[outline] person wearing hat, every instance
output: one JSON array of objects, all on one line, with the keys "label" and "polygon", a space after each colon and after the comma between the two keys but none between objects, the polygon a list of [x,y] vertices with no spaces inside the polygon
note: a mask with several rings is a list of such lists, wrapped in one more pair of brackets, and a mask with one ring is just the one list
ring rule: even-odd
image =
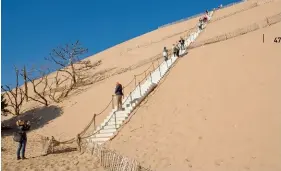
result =
[{"label": "person wearing hat", "polygon": [[117,109],[118,111],[123,110],[122,107],[122,97],[124,96],[123,92],[123,88],[121,84],[118,82],[116,84],[115,93],[117,100]]},{"label": "person wearing hat", "polygon": [[[18,127],[18,132],[17,132],[19,136],[18,146],[17,153],[17,160],[24,159],[26,159],[25,154],[26,145],[27,141],[27,137],[26,130],[27,132],[30,128],[30,123],[29,121],[19,120],[16,123],[16,124]],[[22,155],[22,157],[20,157],[20,156],[20,151]]]}]

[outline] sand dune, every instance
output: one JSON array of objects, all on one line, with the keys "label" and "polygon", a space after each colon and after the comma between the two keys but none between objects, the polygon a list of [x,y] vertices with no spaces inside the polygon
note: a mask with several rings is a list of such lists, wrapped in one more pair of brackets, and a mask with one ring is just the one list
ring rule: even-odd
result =
[{"label": "sand dune", "polygon": [[[192,49],[187,55],[180,59],[160,85],[145,101],[140,107],[130,121],[112,141],[108,142],[107,146],[141,162],[145,166],[151,166],[153,170],[270,170],[274,171],[281,170],[281,133],[281,108],[279,104],[281,96],[280,45],[272,41],[275,37],[280,36],[281,24],[278,23],[269,27],[265,28],[221,42]],[[27,155],[31,159],[14,163],[14,157],[15,144],[11,144],[11,136],[7,135],[2,140],[4,151],[2,151],[2,169],[7,170],[40,170],[45,166],[50,170],[52,166],[56,170],[86,170],[101,169],[93,157],[72,152],[57,154],[44,157],[35,157],[40,153],[40,148],[33,148],[36,144],[37,134],[48,136],[54,136],[60,140],[70,139],[83,129],[95,113],[100,113],[111,99],[116,81],[120,81],[124,85],[130,82],[136,74],[141,73],[152,64],[148,63],[141,67],[113,76],[89,86],[84,90],[71,96],[60,104],[51,104],[56,107],[37,110],[46,113],[50,113],[48,117],[33,112],[34,122],[39,125],[28,135],[31,142],[28,146]],[[188,30],[196,25],[198,18],[158,29],[120,44],[86,59],[93,61],[102,60],[102,64],[92,73],[116,67],[112,74],[119,69],[131,66],[153,57],[161,52],[164,45],[169,47],[182,36],[186,35]],[[229,17],[209,24],[206,29],[196,41],[201,41],[243,27],[272,15],[280,13],[280,0],[255,7]],[[214,12],[214,19],[218,18],[250,6],[255,1],[248,1]],[[105,112],[98,116],[97,124],[101,123],[111,109],[110,106]],[[24,105],[24,109],[37,108],[40,106],[32,101]],[[133,82],[125,90],[126,94],[135,87]],[[265,43],[262,42],[262,34],[265,34]],[[138,77],[138,81],[142,79],[144,75]]]},{"label": "sand dune", "polygon": [[150,165],[156,170],[244,170],[281,170],[281,150],[279,145],[281,141],[280,130],[281,109],[279,103],[281,95],[280,87],[281,83],[281,73],[279,69],[281,62],[279,55],[281,51],[278,46],[270,41],[263,44],[260,40],[258,35],[265,32],[270,40],[280,31],[281,23],[269,28],[248,34],[235,39],[192,50],[189,55],[181,59],[155,93],[140,108],[134,117],[114,140],[108,145],[112,148],[117,149],[125,154],[143,161],[144,165]]}]

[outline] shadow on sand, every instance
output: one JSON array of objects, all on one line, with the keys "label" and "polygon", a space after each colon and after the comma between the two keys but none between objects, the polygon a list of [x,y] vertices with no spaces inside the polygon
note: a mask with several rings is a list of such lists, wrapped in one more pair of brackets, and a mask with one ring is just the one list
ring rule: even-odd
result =
[{"label": "shadow on sand", "polygon": [[16,125],[16,121],[20,119],[23,120],[29,120],[31,123],[31,127],[30,131],[35,130],[42,127],[47,124],[51,121],[60,116],[62,112],[61,108],[60,108],[56,106],[46,106],[38,108],[37,108],[27,111],[20,115],[4,121],[2,121],[2,125],[1,129],[2,137],[12,135],[15,130],[16,132],[17,127]]}]

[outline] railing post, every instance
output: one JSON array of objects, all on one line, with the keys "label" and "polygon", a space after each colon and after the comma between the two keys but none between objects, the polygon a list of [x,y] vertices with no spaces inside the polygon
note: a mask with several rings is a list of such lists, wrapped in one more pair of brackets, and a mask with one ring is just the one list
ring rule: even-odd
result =
[{"label": "railing post", "polygon": [[140,96],[142,96],[141,88],[140,83],[139,81],[139,84]]},{"label": "railing post", "polygon": [[112,109],[114,109],[114,95],[112,95]]},{"label": "railing post", "polygon": [[153,83],[152,79],[152,75],[150,71],[151,84],[152,83]]},{"label": "railing post", "polygon": [[96,130],[96,114],[94,114],[94,118],[93,122],[94,126],[94,130]]},{"label": "railing post", "polygon": [[168,65],[167,61],[165,59],[166,66],[167,64],[167,70],[169,68]]},{"label": "railing post", "polygon": [[132,92],[130,92],[130,104],[132,104]]},{"label": "railing post", "polygon": [[135,88],[137,86],[136,81],[136,75],[134,75],[135,83]]},{"label": "railing post", "polygon": [[114,112],[115,118],[115,127],[117,130],[117,121],[116,116],[116,112]]}]

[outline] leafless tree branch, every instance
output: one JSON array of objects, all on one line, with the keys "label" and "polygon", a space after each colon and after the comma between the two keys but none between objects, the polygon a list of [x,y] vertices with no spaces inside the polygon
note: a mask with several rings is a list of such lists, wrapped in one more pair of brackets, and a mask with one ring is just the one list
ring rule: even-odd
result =
[{"label": "leafless tree branch", "polygon": [[[33,72],[36,71],[40,73],[40,77],[38,79],[32,78],[32,72],[29,74],[24,75],[24,73],[20,73],[21,76],[26,78],[32,85],[33,90],[35,94],[40,98],[38,99],[31,96],[29,96],[29,98],[46,106],[50,105],[49,104],[49,102],[45,96],[46,89],[48,82],[47,83],[48,78],[46,73],[45,71],[41,71],[36,69],[35,68]],[[38,87],[40,85],[44,84],[43,90],[39,92]]]},{"label": "leafless tree branch", "polygon": [[13,108],[13,112],[10,112],[15,115],[19,115],[21,111],[22,103],[23,103],[25,94],[23,90],[19,86],[19,71],[14,65],[14,68],[16,76],[16,86],[13,90],[9,85],[1,86],[2,91],[4,91],[7,96],[9,100],[8,102],[9,106]]}]

